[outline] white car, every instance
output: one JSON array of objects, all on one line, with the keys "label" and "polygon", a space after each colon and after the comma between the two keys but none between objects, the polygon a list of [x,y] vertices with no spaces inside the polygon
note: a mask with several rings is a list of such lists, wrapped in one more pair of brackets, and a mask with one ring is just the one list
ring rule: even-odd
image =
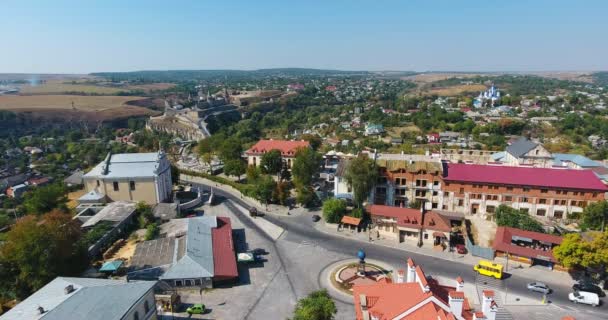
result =
[{"label": "white car", "polygon": [[574,292],[569,294],[568,299],[569,297],[569,300],[575,303],[581,303],[591,305],[595,307],[599,306],[600,303],[598,295],[595,293],[587,292],[579,291],[581,292],[576,291]]}]

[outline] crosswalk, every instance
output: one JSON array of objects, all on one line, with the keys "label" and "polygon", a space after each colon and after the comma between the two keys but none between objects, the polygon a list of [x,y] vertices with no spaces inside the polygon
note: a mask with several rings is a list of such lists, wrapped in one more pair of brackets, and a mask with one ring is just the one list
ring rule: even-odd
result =
[{"label": "crosswalk", "polygon": [[505,285],[503,281],[498,279],[493,278],[480,275],[476,275],[475,283],[476,285],[478,296],[480,301],[482,301],[482,295],[484,290],[493,290],[495,293],[494,299],[498,306],[498,310],[496,316],[496,320],[512,320],[513,318],[509,311],[505,309],[503,302],[503,293],[505,289]]}]

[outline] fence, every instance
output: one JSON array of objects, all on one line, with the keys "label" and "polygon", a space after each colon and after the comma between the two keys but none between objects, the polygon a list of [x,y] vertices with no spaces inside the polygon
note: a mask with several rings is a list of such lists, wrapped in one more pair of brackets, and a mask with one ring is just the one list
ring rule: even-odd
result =
[{"label": "fence", "polygon": [[481,257],[485,259],[492,260],[493,260],[495,256],[495,252],[492,248],[482,247],[477,245],[473,245],[473,244],[468,237],[465,237],[465,244],[468,251],[470,253],[474,256]]}]

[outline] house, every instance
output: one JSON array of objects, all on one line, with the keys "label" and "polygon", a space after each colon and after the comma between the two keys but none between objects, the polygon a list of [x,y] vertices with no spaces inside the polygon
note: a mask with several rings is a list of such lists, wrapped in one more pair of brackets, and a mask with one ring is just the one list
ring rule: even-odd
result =
[{"label": "house", "polygon": [[156,319],[156,308],[154,294],[154,289],[157,281],[131,281],[83,278],[57,277],[7,312],[0,316],[0,320],[78,320],[85,319],[90,320],[123,319],[129,320],[134,319],[145,320]]},{"label": "house", "polygon": [[457,132],[446,131],[444,132],[439,133],[439,138],[441,143],[454,144],[461,142],[460,140],[461,134]]},{"label": "house", "polygon": [[28,187],[28,185],[24,184],[20,184],[13,186],[9,187],[6,191],[7,196],[11,197],[12,198],[21,198],[22,195],[27,191]]},{"label": "house", "polygon": [[597,176],[592,170],[559,169],[555,168],[521,167],[451,163],[445,163],[443,171],[443,209],[471,214],[493,214],[499,205],[504,204],[538,217],[544,217],[556,219],[562,219],[566,217],[566,213],[581,212],[589,203],[604,200],[608,188]]},{"label": "house", "polygon": [[27,183],[28,185],[37,187],[39,186],[43,186],[51,182],[51,178],[49,177],[34,177],[36,178],[32,178],[28,179]]},{"label": "house", "polygon": [[286,163],[289,168],[291,168],[296,153],[299,148],[309,148],[310,146],[309,141],[300,140],[296,141],[280,140],[261,140],[259,141],[245,152],[248,159],[248,165],[255,167],[261,163],[261,159],[264,154],[272,150],[279,150],[281,154],[282,160]]},{"label": "house", "polygon": [[338,164],[335,174],[334,181],[334,197],[341,199],[348,199],[353,200],[353,194],[352,189],[347,182],[345,177],[346,171],[351,160],[345,159],[341,159]]},{"label": "house", "polygon": [[367,136],[375,135],[379,135],[383,133],[384,131],[383,125],[379,124],[366,124],[365,129],[364,135]]},{"label": "house", "polygon": [[546,167],[550,166],[553,159],[553,155],[539,143],[533,142],[524,137],[520,137],[508,146],[507,145],[505,156],[502,162],[508,165],[515,166],[524,165],[528,165]]},{"label": "house", "polygon": [[72,186],[83,185],[83,181],[84,171],[77,169],[68,177],[63,180],[64,184],[68,186]]},{"label": "house", "polygon": [[575,169],[591,169],[597,167],[603,167],[603,165],[598,162],[592,160],[582,155],[574,154],[569,154],[556,153],[552,154],[553,158],[553,166],[562,166]]},{"label": "house", "polygon": [[217,284],[233,282],[238,278],[238,272],[236,264],[236,255],[232,237],[231,219],[226,217],[205,216],[192,218],[173,219],[160,230],[164,238],[138,243],[127,274],[128,279],[157,279],[176,289],[211,288]]},{"label": "house", "polygon": [[377,235],[381,237],[392,239],[399,243],[407,243],[420,246],[441,246],[444,250],[450,242],[452,226],[461,223],[464,217],[450,217],[434,211],[427,211],[423,208],[417,209],[379,205],[372,205],[367,208],[374,226]]},{"label": "house", "polygon": [[115,154],[108,153],[104,160],[83,176],[83,181],[87,192],[95,192],[103,195],[110,201],[128,201],[143,202],[152,205],[169,200],[172,190],[171,170],[169,161],[163,151],[149,153]]},{"label": "house", "polygon": [[[502,256],[514,261],[526,263],[532,265],[542,265],[552,269],[559,263],[553,255],[552,250],[562,242],[563,238],[559,236],[548,234],[517,229],[503,226],[497,228],[493,247],[497,256]],[[560,269],[564,270],[564,268],[558,266]]]},{"label": "house", "polygon": [[494,299],[494,292],[489,290],[482,291],[481,311],[474,312],[471,305],[464,292],[464,281],[459,277],[454,280],[454,286],[440,284],[438,280],[426,276],[421,267],[416,265],[411,258],[407,258],[407,270],[398,270],[395,281],[385,281],[369,285],[354,285],[353,290],[353,297],[356,320],[383,320],[402,319],[406,320],[429,319],[462,320],[471,320],[478,319],[495,320],[498,307]]},{"label": "house", "polygon": [[440,137],[438,133],[430,133],[426,135],[427,144],[428,143],[432,144],[435,143],[440,143]]}]

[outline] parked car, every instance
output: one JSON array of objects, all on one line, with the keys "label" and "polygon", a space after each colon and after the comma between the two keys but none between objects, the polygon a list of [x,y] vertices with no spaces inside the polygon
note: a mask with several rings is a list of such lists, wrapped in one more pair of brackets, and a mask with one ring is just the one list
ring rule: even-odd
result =
[{"label": "parked car", "polygon": [[249,210],[249,214],[251,217],[255,217],[259,215],[258,214],[257,208],[253,207],[252,206]]},{"label": "parked car", "polygon": [[458,254],[466,254],[467,252],[466,246],[462,244],[459,244],[455,246],[456,250]]},{"label": "parked car", "polygon": [[570,301],[574,302],[575,304],[580,303],[591,305],[595,307],[599,306],[600,303],[598,295],[596,293],[580,291],[580,292],[576,291],[572,293],[570,293],[568,297]]},{"label": "parked car", "polygon": [[531,282],[533,283],[528,283],[527,286],[528,290],[545,294],[549,294],[551,291],[551,289],[545,284],[541,282]]},{"label": "parked car", "polygon": [[574,291],[594,293],[601,297],[605,296],[605,292],[598,286],[591,283],[585,282],[580,282],[578,283],[573,285],[572,288]]},{"label": "parked car", "polygon": [[320,219],[321,221],[321,217],[318,215],[313,215],[312,217],[312,221],[314,222],[318,222]]},{"label": "parked car", "polygon": [[204,313],[206,309],[204,304],[195,304],[188,308],[187,308],[186,312],[191,315],[194,314],[202,314]]}]

